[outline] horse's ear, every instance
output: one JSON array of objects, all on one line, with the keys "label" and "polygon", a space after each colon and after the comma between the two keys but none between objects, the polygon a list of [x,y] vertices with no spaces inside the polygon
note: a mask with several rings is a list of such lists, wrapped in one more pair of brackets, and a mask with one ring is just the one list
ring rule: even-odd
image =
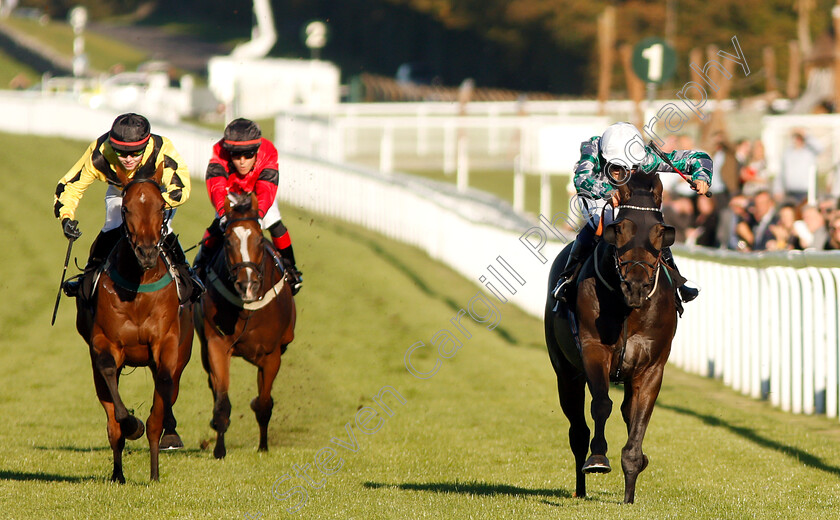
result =
[{"label": "horse's ear", "polygon": [[661,249],[669,247],[675,243],[676,231],[674,227],[662,224],[651,227],[649,239],[651,243],[656,249]]},{"label": "horse's ear", "polygon": [[607,243],[612,245],[616,245],[617,237],[617,232],[616,228],[618,224],[614,223],[607,226],[603,229],[602,235],[602,239],[606,241]]},{"label": "horse's ear", "polygon": [[250,205],[251,209],[258,212],[259,210],[259,204],[257,196],[255,192],[251,192],[250,197]]},{"label": "horse's ear", "polygon": [[224,201],[223,210],[224,208],[224,215],[229,215],[231,212],[232,207],[231,206],[231,201],[230,196],[225,196]]},{"label": "horse's ear", "polygon": [[676,233],[675,227],[665,225],[663,230],[662,239],[662,248],[669,247],[675,243]]},{"label": "horse's ear", "polygon": [[655,178],[653,182],[653,186],[652,190],[656,207],[661,207],[662,203],[663,190],[663,186],[660,178],[658,174],[655,174]]},{"label": "horse's ear", "polygon": [[161,161],[158,165],[152,178],[156,183],[161,184],[162,182],[163,173],[164,167],[164,161]]},{"label": "horse's ear", "polygon": [[128,173],[119,161],[114,167],[115,172],[118,179],[123,187],[127,186],[130,181],[128,177]]}]

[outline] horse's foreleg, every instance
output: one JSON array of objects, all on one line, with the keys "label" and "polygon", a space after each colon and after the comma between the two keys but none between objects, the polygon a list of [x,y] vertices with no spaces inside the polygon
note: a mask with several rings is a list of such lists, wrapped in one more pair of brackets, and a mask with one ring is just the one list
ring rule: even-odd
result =
[{"label": "horse's foreleg", "polygon": [[144,429],[143,422],[130,414],[121,399],[118,389],[118,382],[119,370],[115,360],[108,350],[104,350],[97,354],[92,355],[93,370],[100,375],[107,389],[108,395],[113,406],[115,419],[120,425],[122,434],[129,440],[135,440],[142,436]]},{"label": "horse's foreleg", "polygon": [[591,413],[594,424],[594,433],[591,443],[591,455],[584,464],[583,469],[584,473],[607,473],[611,471],[610,463],[606,455],[608,446],[605,436],[605,426],[612,410],[612,402],[609,396],[609,377],[610,357],[606,349],[598,349],[594,347],[587,353],[584,346],[584,365],[592,398],[591,407]]},{"label": "horse's foreleg", "polygon": [[211,421],[211,426],[217,433],[217,439],[214,451],[215,458],[220,459],[225,457],[226,451],[224,435],[230,424],[231,404],[228,396],[229,382],[229,373],[231,357],[231,350],[225,341],[218,339],[209,339],[206,349],[207,356],[210,386],[213,393],[214,400],[213,417]]},{"label": "horse's foreleg", "polygon": [[586,423],[585,412],[585,376],[576,370],[561,354],[559,364],[560,371],[557,375],[558,391],[561,408],[569,421],[569,439],[571,450],[575,459],[575,470],[576,480],[575,497],[586,497],[585,475],[583,469],[588,449],[590,431]]},{"label": "horse's foreleg", "polygon": [[169,450],[178,449],[183,447],[183,443],[177,431],[177,421],[174,415],[174,405],[178,398],[180,385],[180,379],[184,369],[189,359],[192,338],[190,337],[181,340],[177,354],[170,359],[163,359],[162,363],[171,375],[171,399],[167,402],[164,410],[163,425],[163,435],[160,441],[160,448],[164,450]]},{"label": "horse's foreleg", "polygon": [[274,403],[271,394],[272,386],[280,367],[281,361],[281,350],[278,345],[271,354],[263,358],[263,364],[259,366],[257,379],[258,391],[258,396],[252,400],[250,405],[255,414],[259,427],[260,432],[259,451],[267,451],[268,447],[267,438],[268,426],[272,413]]},{"label": "horse's foreleg", "polygon": [[622,413],[628,429],[628,437],[627,442],[622,450],[622,467],[625,479],[625,503],[634,503],[635,488],[638,475],[648,466],[648,459],[642,450],[642,442],[653,411],[654,405],[661,387],[663,367],[655,367],[638,376],[634,377],[632,382],[625,387],[625,395],[622,407]]},{"label": "horse's foreleg", "polygon": [[98,397],[106,413],[107,421],[107,430],[109,442],[113,455],[113,468],[111,480],[120,483],[125,483],[125,478],[123,473],[122,456],[125,443],[125,439],[122,434],[120,425],[115,418],[114,406],[109,389],[101,374],[94,368],[93,372],[95,389]]}]

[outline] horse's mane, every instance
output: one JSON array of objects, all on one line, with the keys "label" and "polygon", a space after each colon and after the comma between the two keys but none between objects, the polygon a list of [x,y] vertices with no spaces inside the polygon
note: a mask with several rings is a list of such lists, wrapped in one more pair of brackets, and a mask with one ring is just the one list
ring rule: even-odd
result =
[{"label": "horse's mane", "polygon": [[235,213],[246,214],[258,209],[252,205],[252,193],[228,193],[228,200],[230,204],[230,210]]}]

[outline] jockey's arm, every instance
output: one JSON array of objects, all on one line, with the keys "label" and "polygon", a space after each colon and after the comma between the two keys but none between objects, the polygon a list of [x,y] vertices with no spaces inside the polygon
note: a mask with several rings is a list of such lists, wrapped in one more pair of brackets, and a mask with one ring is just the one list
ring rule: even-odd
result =
[{"label": "jockey's arm", "polygon": [[65,218],[74,219],[75,211],[86,189],[97,179],[105,180],[103,176],[94,168],[91,158],[97,142],[93,141],[82,156],[61,179],[57,185],[54,200],[54,212],[57,219],[61,220]]},{"label": "jockey's arm", "polygon": [[167,138],[163,138],[163,143],[158,157],[158,161],[162,161],[164,168],[161,183],[164,188],[163,197],[166,202],[173,208],[179,206],[188,200],[191,192],[191,184],[189,172],[186,163],[182,157]]},{"label": "jockey's arm", "polygon": [[[706,152],[691,150],[676,150],[666,154],[673,165],[683,173],[690,177],[695,184],[695,190],[702,195],[707,192],[711,184],[713,167],[711,158]],[[676,172],[673,168],[653,152],[648,151],[647,158],[647,162],[641,168],[646,172],[656,171],[659,172]]]},{"label": "jockey's arm", "polygon": [[595,199],[604,199],[611,198],[612,194],[615,190],[603,174],[603,166],[600,162],[598,145],[601,138],[596,136],[582,143],[580,149],[581,156],[574,169],[574,183],[577,193],[582,194]]}]

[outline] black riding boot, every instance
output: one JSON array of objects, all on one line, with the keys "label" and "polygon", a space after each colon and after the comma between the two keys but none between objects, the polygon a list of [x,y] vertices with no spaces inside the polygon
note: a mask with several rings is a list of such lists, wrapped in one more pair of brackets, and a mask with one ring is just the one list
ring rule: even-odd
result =
[{"label": "black riding boot", "polygon": [[198,251],[193,261],[193,269],[200,280],[204,280],[206,269],[208,265],[223,242],[223,232],[220,225],[220,219],[216,218],[207,229],[208,234],[206,238],[200,243]]},{"label": "black riding boot", "polygon": [[116,228],[108,231],[100,231],[92,243],[87,263],[82,274],[68,280],[63,285],[63,291],[69,297],[74,297],[81,296],[83,300],[90,300],[93,290],[93,280],[95,272],[102,266],[117,243],[122,236],[122,228]]},{"label": "black riding boot", "polygon": [[588,225],[584,225],[571,247],[567,261],[563,271],[552,294],[557,301],[565,301],[565,293],[566,289],[573,280],[575,271],[581,261],[586,259],[593,249],[595,235],[593,229]]},{"label": "black riding boot", "polygon": [[279,252],[283,260],[285,270],[288,275],[288,280],[292,290],[292,294],[296,295],[302,287],[303,280],[302,279],[302,273],[297,269],[292,245],[288,246],[279,250]]},{"label": "black riding boot", "polygon": [[687,303],[695,299],[699,294],[699,289],[691,287],[686,285],[687,279],[681,275],[676,265],[670,248],[662,248],[662,259],[672,271],[672,276],[681,300],[685,303]]},{"label": "black riding boot", "polygon": [[166,256],[171,264],[177,272],[178,284],[181,290],[180,299],[181,305],[191,302],[196,302],[205,290],[204,284],[200,281],[188,263],[177,237],[174,233],[167,233],[161,242],[161,246]]}]

